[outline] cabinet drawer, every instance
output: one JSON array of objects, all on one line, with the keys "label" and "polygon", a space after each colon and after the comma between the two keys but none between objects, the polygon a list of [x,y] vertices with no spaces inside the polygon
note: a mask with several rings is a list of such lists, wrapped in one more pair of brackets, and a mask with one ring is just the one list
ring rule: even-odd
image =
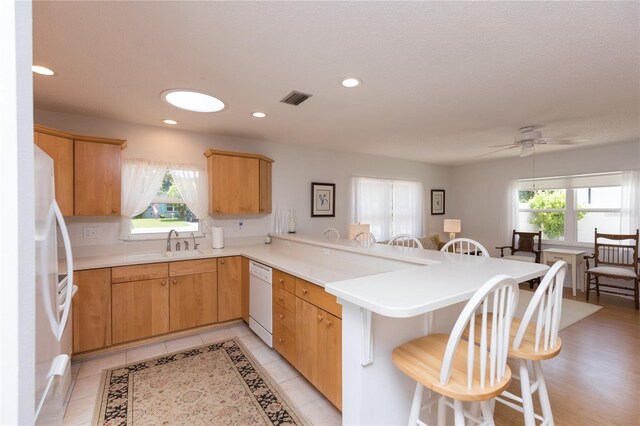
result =
[{"label": "cabinet drawer", "polygon": [[279,305],[283,307],[292,312],[295,312],[295,296],[291,293],[287,292],[280,288],[276,287],[272,287],[273,292],[272,295],[274,303]]},{"label": "cabinet drawer", "polygon": [[277,352],[278,352],[288,361],[295,366],[296,364],[296,337],[294,333],[277,320],[273,324],[273,345]]},{"label": "cabinet drawer", "polygon": [[169,274],[171,277],[184,275],[206,273],[216,272],[217,268],[217,259],[205,259],[203,260],[194,260],[173,262],[169,264]]},{"label": "cabinet drawer", "polygon": [[277,322],[281,323],[290,330],[293,331],[295,330],[295,314],[292,312],[286,309],[282,306],[275,302],[273,304],[273,317],[274,323]]},{"label": "cabinet drawer", "polygon": [[555,262],[559,260],[562,260],[570,264],[571,264],[573,256],[568,254],[554,253],[545,253],[544,258],[545,258],[545,262]]},{"label": "cabinet drawer", "polygon": [[296,296],[320,308],[325,310],[341,319],[341,305],[338,304],[335,296],[328,293],[321,287],[303,280],[296,278],[295,281],[295,292]]},{"label": "cabinet drawer", "polygon": [[295,284],[294,277],[288,274],[278,270],[273,269],[272,274],[272,284],[287,291],[291,293],[295,293]]},{"label": "cabinet drawer", "polygon": [[133,265],[132,266],[116,267],[112,268],[111,281],[113,283],[117,283],[133,281],[137,281],[160,278],[164,278],[168,276],[168,263],[153,263],[155,264]]}]

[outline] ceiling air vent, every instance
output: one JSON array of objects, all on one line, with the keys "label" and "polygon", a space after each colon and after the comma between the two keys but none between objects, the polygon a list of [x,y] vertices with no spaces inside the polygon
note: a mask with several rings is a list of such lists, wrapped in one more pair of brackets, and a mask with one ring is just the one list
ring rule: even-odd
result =
[{"label": "ceiling air vent", "polygon": [[312,95],[299,92],[294,90],[284,97],[280,102],[291,105],[297,106],[308,99],[308,98],[312,96]]}]

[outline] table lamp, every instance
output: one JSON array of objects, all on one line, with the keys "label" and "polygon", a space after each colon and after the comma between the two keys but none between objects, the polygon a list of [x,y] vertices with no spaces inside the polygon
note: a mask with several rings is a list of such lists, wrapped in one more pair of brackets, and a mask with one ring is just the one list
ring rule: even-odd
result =
[{"label": "table lamp", "polygon": [[461,220],[455,219],[445,219],[444,222],[444,232],[449,232],[449,238],[450,242],[451,240],[455,239],[455,234],[461,232]]}]

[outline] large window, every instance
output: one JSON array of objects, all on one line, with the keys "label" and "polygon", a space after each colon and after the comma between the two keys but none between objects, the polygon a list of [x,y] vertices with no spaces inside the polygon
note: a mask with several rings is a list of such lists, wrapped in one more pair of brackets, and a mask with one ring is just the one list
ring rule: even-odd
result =
[{"label": "large window", "polygon": [[199,229],[199,223],[198,219],[189,209],[178,191],[173,179],[171,173],[167,170],[160,187],[156,193],[156,195],[144,212],[132,218],[132,234],[166,233],[169,229],[175,229],[179,232],[197,232]]},{"label": "large window", "polygon": [[621,233],[621,208],[622,204],[621,177],[620,173],[609,173],[607,174],[572,176],[520,181],[518,195],[519,207],[517,229],[521,231],[537,232],[541,230],[543,234],[543,240],[562,241],[569,243],[593,243],[595,228],[604,233]]},{"label": "large window", "polygon": [[386,240],[397,234],[405,233],[417,236],[422,235],[422,186],[421,182],[358,177],[354,177],[353,182],[353,200],[352,217],[354,222],[370,224],[372,232],[378,240]]}]

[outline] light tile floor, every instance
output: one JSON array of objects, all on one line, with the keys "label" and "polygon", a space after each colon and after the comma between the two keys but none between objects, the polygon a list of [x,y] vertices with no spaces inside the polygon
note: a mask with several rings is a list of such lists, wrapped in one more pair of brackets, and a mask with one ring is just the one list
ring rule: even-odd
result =
[{"label": "light tile floor", "polygon": [[194,335],[138,347],[83,361],[73,362],[71,368],[72,382],[66,400],[66,411],[63,425],[82,426],[91,422],[99,388],[102,370],[194,347],[237,336],[274,382],[280,386],[288,398],[312,425],[340,425],[342,420],[341,413],[284,359],[277,352],[270,348],[242,322],[228,327],[211,330]]}]

